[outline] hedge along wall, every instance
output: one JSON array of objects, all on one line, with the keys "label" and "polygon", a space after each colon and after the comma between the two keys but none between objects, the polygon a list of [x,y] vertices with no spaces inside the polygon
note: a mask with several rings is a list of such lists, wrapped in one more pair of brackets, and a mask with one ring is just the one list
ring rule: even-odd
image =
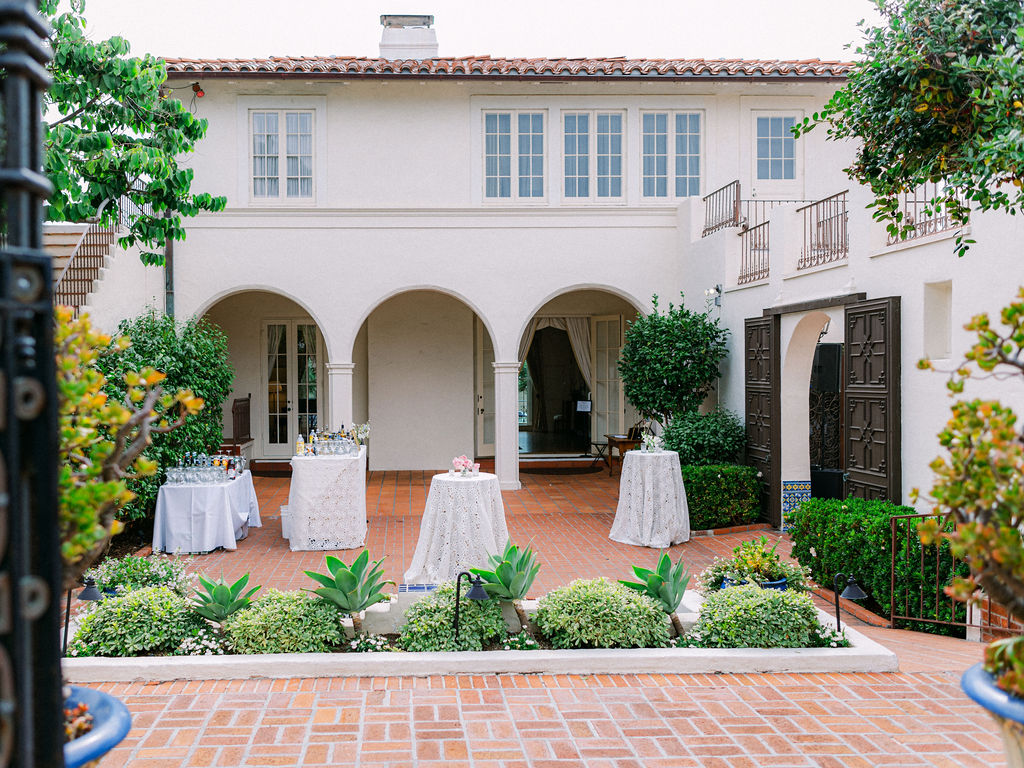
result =
[{"label": "hedge along wall", "polygon": [[758,520],[761,513],[760,497],[761,491],[757,470],[752,467],[730,464],[701,466],[685,465],[681,467],[689,513],[691,530],[703,530],[750,524]]},{"label": "hedge along wall", "polygon": [[[869,598],[865,606],[888,618],[893,608],[890,598],[892,563],[891,517],[916,514],[916,509],[887,502],[850,498],[845,500],[812,499],[803,503],[791,517],[792,554],[801,564],[810,568],[813,579],[822,586],[833,589],[835,575],[840,572],[854,576]],[[937,610],[935,603],[935,584],[948,585],[954,572],[967,575],[966,565],[953,560],[947,542],[923,547],[913,529],[909,536],[898,535],[896,566],[896,614],[946,620],[965,621],[966,607],[941,595]],[[910,628],[946,634],[955,630],[919,622],[906,622]]]}]

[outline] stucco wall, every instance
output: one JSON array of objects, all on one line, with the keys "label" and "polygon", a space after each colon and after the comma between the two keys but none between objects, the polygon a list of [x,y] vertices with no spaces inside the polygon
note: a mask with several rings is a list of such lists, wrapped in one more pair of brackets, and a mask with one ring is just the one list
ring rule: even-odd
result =
[{"label": "stucco wall", "polygon": [[403,469],[444,469],[454,456],[473,453],[474,439],[473,394],[473,313],[464,305],[449,297],[432,292],[414,292],[389,300],[374,311],[367,323],[369,358],[369,415],[371,426],[370,468],[374,470]]}]

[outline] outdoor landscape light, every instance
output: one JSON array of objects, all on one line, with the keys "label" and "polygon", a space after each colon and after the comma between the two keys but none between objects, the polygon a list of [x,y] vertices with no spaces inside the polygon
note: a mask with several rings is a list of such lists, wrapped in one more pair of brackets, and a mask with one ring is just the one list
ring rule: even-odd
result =
[{"label": "outdoor landscape light", "polygon": [[471,586],[466,598],[477,601],[484,601],[489,599],[489,595],[483,587],[481,578],[478,576],[473,576],[467,572],[463,571],[458,573],[456,580],[456,594],[454,618],[454,630],[456,642],[458,640],[459,630],[460,588],[462,576],[464,576],[471,581]]},{"label": "outdoor landscape light", "polygon": [[[861,600],[867,598],[867,594],[860,587],[853,576],[846,577],[846,574],[838,573],[834,579],[835,610],[836,612],[837,632],[841,630],[840,619],[840,608],[839,601],[840,597],[850,600]],[[840,595],[840,589],[845,578],[846,584]]]},{"label": "outdoor landscape light", "polygon": [[[95,580],[91,578],[86,578],[84,588],[78,595],[76,599],[86,601],[97,601],[105,598],[96,587]],[[67,595],[63,641],[62,650],[62,655],[66,656],[67,650],[72,592],[74,590],[68,589]]]}]

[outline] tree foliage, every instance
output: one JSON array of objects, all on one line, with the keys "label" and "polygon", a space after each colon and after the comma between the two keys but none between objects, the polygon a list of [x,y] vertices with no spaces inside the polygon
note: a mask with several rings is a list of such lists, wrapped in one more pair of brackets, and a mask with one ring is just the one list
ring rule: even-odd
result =
[{"label": "tree foliage", "polygon": [[681,305],[677,307],[670,303],[667,312],[659,311],[658,297],[654,296],[652,302],[654,308],[651,314],[638,316],[628,327],[618,366],[627,398],[645,418],[652,418],[664,425],[675,415],[695,412],[720,374],[719,363],[725,355],[728,332],[706,313],[692,312]]},{"label": "tree foliage", "polygon": [[[875,0],[885,23],[865,30],[865,42],[856,51],[863,56],[854,66],[847,83],[822,110],[797,128],[798,134],[826,122],[830,139],[856,139],[860,146],[847,174],[872,189],[876,218],[887,223],[890,233],[907,235],[913,228],[899,209],[899,195],[929,182],[939,183],[940,192],[930,201],[933,212],[943,210],[958,224],[966,223],[969,208],[1005,210],[1014,214],[1024,203],[1021,184],[1024,177],[1024,63],[1021,59],[1024,36],[1024,8],[1019,0]],[[962,255],[971,241],[957,237],[957,252]]]},{"label": "tree foliage", "polygon": [[119,36],[95,43],[85,35],[84,0],[73,0],[58,13],[58,0],[43,0],[42,9],[53,28],[52,85],[44,108],[53,118],[45,127],[45,172],[57,189],[48,206],[49,219],[59,221],[84,221],[101,214],[106,223],[120,219],[129,227],[119,241],[124,248],[139,245],[144,263],[162,264],[164,241],[185,239],[182,219],[203,210],[222,211],[226,199],[191,191],[193,171],[179,165],[179,157],[190,152],[205,134],[208,121],[195,117],[178,99],[167,97],[165,62],[148,54],[132,58],[128,42]]}]

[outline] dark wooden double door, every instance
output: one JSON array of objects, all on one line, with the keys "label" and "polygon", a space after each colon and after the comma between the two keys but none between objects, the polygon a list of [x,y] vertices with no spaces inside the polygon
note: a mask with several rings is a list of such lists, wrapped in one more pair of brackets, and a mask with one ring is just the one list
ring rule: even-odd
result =
[{"label": "dark wooden double door", "polygon": [[[902,499],[900,451],[900,301],[898,296],[872,300],[855,300],[845,304],[844,337],[842,371],[844,378],[841,403],[842,412],[845,495],[873,499],[888,499],[899,504]],[[761,470],[766,496],[766,511],[773,526],[782,523],[782,484],[781,465],[782,426],[781,421],[781,312],[766,310],[763,317],[746,319],[744,331],[745,377],[745,415],[747,434],[747,463]]]}]

